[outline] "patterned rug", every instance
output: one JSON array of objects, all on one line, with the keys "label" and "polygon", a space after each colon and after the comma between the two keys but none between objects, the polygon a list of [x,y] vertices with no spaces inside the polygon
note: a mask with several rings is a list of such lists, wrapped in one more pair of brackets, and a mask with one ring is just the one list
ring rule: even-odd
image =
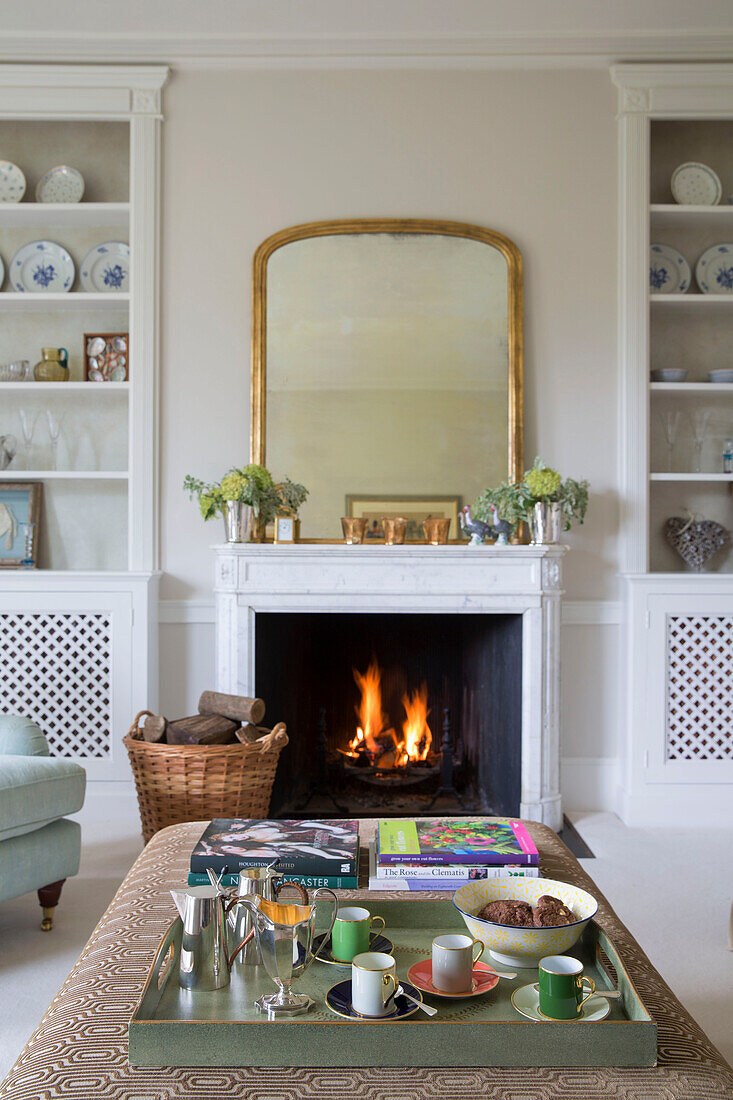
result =
[{"label": "patterned rug", "polygon": [[[204,1069],[134,1069],[127,1060],[127,1028],[158,945],[176,912],[167,889],[186,880],[190,851],[203,830],[204,822],[169,827],[156,835],[133,866],[60,991],[0,1089],[0,1100],[220,1100],[235,1097],[247,1100],[344,1100],[485,1100],[488,1096],[503,1100],[701,1100],[733,1100],[733,1072],[668,987],[575,858],[549,828],[535,823],[526,823],[541,853],[541,871],[545,876],[571,882],[593,893],[600,903],[597,918],[621,952],[635,986],[658,1025],[659,1041],[658,1065],[654,1069],[575,1068],[477,1069],[393,1068],[345,1069],[273,1068]],[[369,898],[404,896],[370,892]],[[373,824],[363,822],[364,841]],[[366,873],[366,852],[361,865]]]}]

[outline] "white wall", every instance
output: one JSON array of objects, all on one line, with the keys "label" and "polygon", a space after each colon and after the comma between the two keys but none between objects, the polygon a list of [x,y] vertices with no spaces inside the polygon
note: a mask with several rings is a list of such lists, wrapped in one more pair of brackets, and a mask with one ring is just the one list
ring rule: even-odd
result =
[{"label": "white wall", "polygon": [[[221,538],[218,520],[205,526],[179,487],[187,471],[211,480],[248,457],[251,258],[261,240],[280,228],[305,221],[352,216],[415,216],[464,220],[497,229],[519,244],[525,263],[526,410],[528,462],[538,452],[568,475],[589,477],[593,489],[587,524],[571,534],[566,574],[568,601],[617,600],[616,185],[615,97],[608,74],[601,71],[404,71],[200,72],[175,73],[165,93],[164,143],[161,428],[163,595],[169,619],[211,617],[212,544]],[[564,627],[563,709],[567,785],[574,805],[585,805],[587,767],[615,757],[619,694],[615,650],[618,626],[597,624],[609,605],[593,603],[567,617],[587,623]],[[163,624],[161,705],[169,712],[183,713],[213,679],[213,630],[204,622]]]}]

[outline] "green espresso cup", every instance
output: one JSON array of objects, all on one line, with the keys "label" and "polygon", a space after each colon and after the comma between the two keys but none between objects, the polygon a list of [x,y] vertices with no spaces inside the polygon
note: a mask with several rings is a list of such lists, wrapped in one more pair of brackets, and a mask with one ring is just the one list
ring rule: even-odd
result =
[{"label": "green espresso cup", "polygon": [[[539,1011],[541,1015],[554,1020],[571,1020],[581,1017],[583,1003],[595,992],[595,984],[590,978],[583,976],[583,967],[581,962],[571,957],[560,955],[545,957],[539,961]],[[584,986],[587,990],[584,995]]]},{"label": "green espresso cup", "polygon": [[381,927],[376,931],[383,932],[385,925],[385,920],[380,916],[372,917],[367,909],[355,906],[342,908],[338,910],[331,934],[331,952],[334,959],[343,962],[351,962],[356,955],[369,951],[370,947],[370,935],[373,923],[377,921],[381,922]]}]

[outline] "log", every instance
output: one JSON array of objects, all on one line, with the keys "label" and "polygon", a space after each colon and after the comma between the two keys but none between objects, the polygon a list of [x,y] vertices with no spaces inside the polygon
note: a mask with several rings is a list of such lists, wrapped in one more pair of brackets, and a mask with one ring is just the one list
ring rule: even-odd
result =
[{"label": "log", "polygon": [[251,723],[256,725],[262,722],[265,714],[265,703],[261,699],[244,697],[208,691],[204,691],[199,699],[198,709],[200,714],[212,714],[221,715],[241,723]]},{"label": "log", "polygon": [[266,727],[254,725],[250,723],[246,723],[240,727],[235,731],[235,735],[238,740],[243,743],[253,743],[263,736],[270,733],[270,729]]},{"label": "log", "polygon": [[184,745],[188,744],[209,745],[226,744],[234,741],[238,725],[235,721],[216,714],[196,715],[169,722],[167,730],[168,743],[174,745]]},{"label": "log", "polygon": [[142,729],[142,737],[146,742],[157,743],[165,741],[166,736],[167,722],[166,718],[162,716],[150,715],[144,721]]}]

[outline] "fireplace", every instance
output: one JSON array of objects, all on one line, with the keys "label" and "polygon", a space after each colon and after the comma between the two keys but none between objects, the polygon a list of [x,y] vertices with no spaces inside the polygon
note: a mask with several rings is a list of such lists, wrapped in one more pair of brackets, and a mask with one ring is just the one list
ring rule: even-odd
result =
[{"label": "fireplace", "polygon": [[[271,814],[339,812],[417,814],[433,809],[435,813],[477,812],[519,815],[561,828],[562,816],[559,786],[559,638],[562,547],[346,546],[339,544],[263,545],[239,544],[216,548],[217,689],[223,691],[264,697],[271,720],[286,720],[292,741],[280,758]],[[363,713],[356,715],[363,698],[354,675],[364,678],[374,661],[380,670],[381,712],[374,725],[380,749],[348,759]],[[428,754],[401,771],[393,767],[404,739],[405,703],[419,699],[424,686],[432,743]],[[426,745],[420,733],[418,757]]]},{"label": "fireplace", "polygon": [[[443,780],[443,750],[452,756],[454,796],[444,791],[438,803],[441,812],[461,813],[463,807],[482,813],[518,815],[521,801],[522,626],[520,615],[478,615],[394,613],[264,613],[255,614],[255,688],[274,716],[287,722],[292,742],[280,761],[271,808],[273,815],[290,816],[305,805],[311,813],[334,812],[334,801],[349,815],[418,814],[428,812]],[[442,749],[446,720],[450,748]],[[428,714],[421,714],[424,699]]]}]

